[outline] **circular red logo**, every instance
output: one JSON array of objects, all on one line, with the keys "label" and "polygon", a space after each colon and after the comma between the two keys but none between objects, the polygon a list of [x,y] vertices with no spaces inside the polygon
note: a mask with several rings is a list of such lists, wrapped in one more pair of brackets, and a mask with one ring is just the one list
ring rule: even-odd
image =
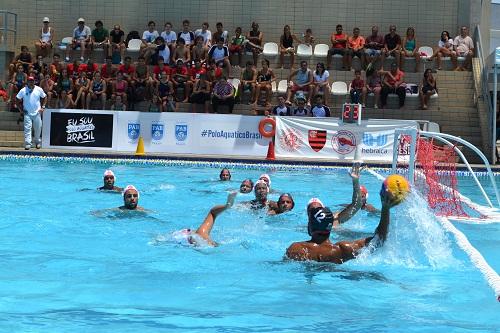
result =
[{"label": "circular red logo", "polygon": [[352,152],[356,149],[356,139],[355,134],[349,131],[344,130],[340,130],[332,135],[331,141],[333,150],[340,154],[344,155],[348,154]]},{"label": "circular red logo", "polygon": [[298,130],[291,128],[285,131],[283,130],[281,131],[279,140],[280,146],[283,150],[290,152],[294,152],[296,151],[302,146],[303,142],[302,134]]}]

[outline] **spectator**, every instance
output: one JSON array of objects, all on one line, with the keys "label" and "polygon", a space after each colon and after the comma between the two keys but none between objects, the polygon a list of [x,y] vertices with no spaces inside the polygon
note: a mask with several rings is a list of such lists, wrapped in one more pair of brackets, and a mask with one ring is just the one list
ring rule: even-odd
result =
[{"label": "spectator", "polygon": [[254,22],[252,22],[251,29],[247,34],[246,39],[251,43],[246,43],[245,46],[247,50],[252,52],[253,56],[253,61],[256,65],[258,59],[258,55],[262,52],[263,40],[263,34],[260,30],[259,32],[259,27],[258,23]]},{"label": "spectator", "polygon": [[374,109],[378,109],[379,105],[380,95],[382,87],[382,84],[379,71],[377,71],[373,70],[373,71],[366,72],[367,78],[367,82],[366,87],[367,93],[373,93],[375,98],[374,105]]},{"label": "spectator", "polygon": [[71,63],[67,65],[68,73],[70,77],[74,80],[77,80],[79,76],[79,73],[86,70],[85,66],[86,65],[81,63],[80,59],[76,58],[75,59],[72,63]]},{"label": "spectator", "polygon": [[153,80],[151,83],[153,87],[157,87],[158,83],[159,85],[160,76],[163,72],[169,79],[170,73],[171,71],[169,66],[165,65],[164,62],[163,57],[159,56],[161,57],[158,57],[158,63],[153,69]]},{"label": "spectator", "polygon": [[306,100],[302,93],[297,99],[296,97],[296,105],[297,105],[294,109],[292,113],[292,116],[300,116],[304,117],[309,115],[309,111],[306,107]]},{"label": "spectator", "polygon": [[356,27],[353,30],[353,36],[348,37],[346,56],[347,71],[351,70],[353,56],[357,56],[360,60],[361,64],[361,68],[364,68],[364,62],[363,64],[364,59],[363,54],[364,56],[364,51],[365,39],[360,34],[360,29]]},{"label": "spectator", "polygon": [[120,64],[123,64],[123,61],[125,57],[125,52],[126,46],[124,41],[124,37],[125,35],[123,30],[122,32],[120,25],[115,25],[113,29],[109,34],[110,38],[110,44],[108,50],[108,57],[112,57],[114,52],[119,52],[120,54]]},{"label": "spectator", "polygon": [[[110,107],[110,110],[117,111],[126,111],[127,109],[126,105],[123,101],[123,96],[125,95],[116,95]],[[124,81],[123,81],[123,82],[127,83]]]},{"label": "spectator", "polygon": [[[177,40],[178,43],[182,37],[183,40],[185,45],[190,46],[194,44],[194,40],[195,38],[194,34],[190,29],[190,21],[188,20],[184,20],[183,23],[183,27],[182,31],[178,33]],[[175,57],[173,61],[176,61]],[[185,61],[188,59],[182,59]]]},{"label": "spectator", "polygon": [[438,70],[442,70],[442,57],[450,57],[454,68],[457,68],[457,58],[456,53],[454,50],[454,41],[450,36],[448,31],[444,31],[441,33],[441,37],[438,43],[438,49],[434,51],[434,54],[428,59],[431,60],[436,58],[436,64]]},{"label": "spectator", "polygon": [[[310,99],[312,94],[313,88],[313,78],[312,71],[308,67],[307,61],[301,61],[299,69],[291,72],[288,79],[289,83],[289,87],[287,91],[287,104],[291,106],[291,101],[292,95],[300,91],[308,92],[308,104],[310,104]],[[295,81],[292,81],[292,79],[295,75]]]},{"label": "spectator", "polygon": [[153,53],[155,53],[157,45],[156,46],[155,41],[159,35],[159,34],[157,30],[155,30],[155,22],[153,21],[149,21],[148,24],[148,30],[144,31],[141,39],[142,39],[141,49],[140,54],[142,56],[146,59],[146,63],[149,63],[150,58]]},{"label": "spectator", "polygon": [[[272,97],[272,83],[277,79],[273,71],[269,66],[269,62],[266,58],[261,61],[262,69],[258,72],[257,77],[257,82],[255,92],[255,103],[259,103],[260,93],[262,90],[266,91],[266,98],[264,102],[266,106],[270,106],[270,101]],[[256,106],[256,104],[253,105]]]},{"label": "spectator", "polygon": [[381,98],[382,108],[385,108],[387,101],[387,97],[389,93],[394,93],[398,95],[399,99],[399,107],[403,109],[406,95],[406,88],[403,80],[404,78],[404,73],[398,69],[397,63],[391,63],[391,70],[385,74],[382,84],[381,94]]},{"label": "spectator", "polygon": [[290,116],[291,114],[291,108],[284,102],[286,102],[284,97],[283,96],[279,96],[278,99],[278,105],[274,106],[272,110],[272,114],[276,116]]},{"label": "spectator", "polygon": [[34,139],[37,150],[41,148],[41,135],[42,123],[41,114],[45,109],[47,100],[46,95],[42,88],[34,85],[34,77],[28,77],[28,82],[27,86],[21,89],[18,93],[16,97],[17,104],[21,114],[24,115],[24,137],[25,149],[28,150],[31,148],[32,140],[32,127],[34,130]]},{"label": "spectator", "polygon": [[101,70],[101,78],[105,80],[106,81],[106,85],[107,87],[111,87],[112,82],[116,79],[116,74],[118,70],[112,63],[112,58],[111,56],[107,56],[105,60],[105,64],[102,65]]},{"label": "spectator", "polygon": [[312,34],[312,29],[308,28],[307,28],[304,35],[303,36],[304,40],[304,44],[310,46],[314,45],[315,41],[315,39],[313,35]]},{"label": "spectator", "polygon": [[400,58],[401,40],[400,36],[396,32],[396,26],[391,24],[390,29],[390,33],[385,35],[384,40],[384,48],[382,54],[382,69],[383,69],[385,58],[391,56],[395,58],[396,64],[400,64]]},{"label": "spectator", "polygon": [[22,65],[18,65],[17,68],[17,72],[16,72],[12,75],[8,85],[9,97],[7,103],[10,107],[10,104],[14,95],[21,91],[24,86],[26,85],[28,76],[27,75],[24,71]]},{"label": "spectator", "polygon": [[168,81],[167,76],[164,72],[160,74],[160,79],[158,84],[156,94],[158,95],[160,104],[160,112],[167,112],[168,96],[173,94],[174,90],[172,84],[172,82]]},{"label": "spectator", "polygon": [[88,89],[89,93],[87,94],[86,103],[86,109],[90,110],[91,100],[100,100],[102,104],[101,110],[106,110],[106,82],[101,78],[101,74],[99,72],[95,72],[93,79],[89,84]]},{"label": "spectator", "polygon": [[196,81],[195,80],[193,91],[189,99],[190,104],[190,112],[192,112],[195,105],[204,104],[204,113],[209,113],[210,97],[210,83],[207,79],[206,73],[201,73]]},{"label": "spectator", "polygon": [[235,31],[235,35],[232,39],[231,43],[229,47],[230,54],[237,54],[238,56],[238,64],[241,68],[242,64],[242,57],[244,50],[244,45],[246,40],[245,36],[242,35],[242,31],[241,27],[237,27]]},{"label": "spectator", "polygon": [[167,98],[166,105],[163,106],[165,112],[177,112],[177,108],[175,100],[173,95],[168,95]]},{"label": "spectator", "polygon": [[379,30],[378,26],[372,26],[372,34],[366,38],[365,43],[365,47],[364,64],[365,62],[367,72],[372,70],[373,67],[379,59],[383,49],[384,45],[384,38],[378,34],[378,30]]},{"label": "spectator", "polygon": [[323,104],[323,96],[321,95],[316,95],[315,98],[315,105],[312,107],[311,112],[311,116],[314,117],[330,117],[331,115],[330,110],[327,106]]},{"label": "spectator", "polygon": [[217,82],[221,77],[223,73],[221,68],[217,66],[216,62],[212,59],[213,60],[209,61],[209,66],[207,72],[207,77],[208,79],[212,84]]},{"label": "spectator", "polygon": [[231,74],[231,66],[229,60],[229,51],[226,45],[225,47],[223,38],[219,38],[221,39],[217,40],[217,44],[212,46],[209,51],[208,53],[208,57],[209,61],[214,60],[219,67],[226,67],[227,71],[227,75],[230,76]]},{"label": "spectator", "polygon": [[327,59],[327,68],[330,69],[331,65],[332,57],[338,54],[342,56],[342,69],[347,69],[347,41],[348,37],[347,34],[343,33],[343,27],[339,23],[336,27],[336,32],[332,33],[330,39],[331,39],[332,47],[328,52]]},{"label": "spectator", "polygon": [[[164,59],[170,59],[171,57],[170,49],[166,44],[164,39],[160,36],[155,39],[155,43],[156,47],[155,52],[152,54],[150,64],[152,65],[156,65],[160,56]],[[145,64],[147,64],[146,59],[145,60]]]},{"label": "spectator", "polygon": [[436,93],[437,93],[437,84],[436,80],[433,76],[432,73],[432,69],[429,68],[424,71],[423,79],[420,85],[419,94],[421,102],[421,106],[423,110],[427,110],[430,97]]},{"label": "spectator", "polygon": [[74,108],[74,103],[71,96],[69,95],[68,94],[66,90],[61,90],[60,94],[56,102],[56,106],[55,107],[59,109],[70,109]]},{"label": "spectator", "polygon": [[87,75],[87,77],[90,81],[93,78],[95,73],[98,72],[99,72],[99,66],[90,59],[89,59],[87,63],[83,65],[85,69],[84,69]]},{"label": "spectator", "polygon": [[351,103],[355,103],[356,104],[360,103],[360,99],[363,107],[365,107],[367,91],[364,80],[361,77],[361,71],[356,69],[355,73],[355,77],[352,81],[350,87],[350,93]]},{"label": "spectator", "polygon": [[291,33],[290,25],[285,25],[283,30],[283,34],[280,38],[280,59],[279,68],[283,68],[284,60],[284,56],[289,53],[290,57],[290,68],[293,69],[295,64],[294,62],[295,58],[295,50],[293,44],[294,40],[295,41],[300,44],[300,40],[295,36],[296,35]]},{"label": "spectator", "polygon": [[120,102],[127,103],[127,95],[128,85],[126,80],[124,80],[123,73],[120,71],[118,71],[116,79],[113,83],[112,88],[112,95],[111,97],[114,105],[117,100],[117,97],[120,97]]},{"label": "spectator", "polygon": [[83,110],[88,92],[88,88],[91,81],[88,79],[85,71],[81,71],[79,74],[79,78],[75,81],[75,85],[74,86],[77,93],[76,97],[75,102],[76,107],[79,107],[80,99],[81,101],[81,107]]},{"label": "spectator", "polygon": [[249,91],[251,94],[251,98],[250,103],[255,105],[256,101],[254,99],[255,97],[257,77],[257,72],[253,65],[252,61],[247,61],[245,69],[241,73],[240,79],[240,83],[239,90],[242,95],[245,91]]},{"label": "spectator", "polygon": [[195,59],[194,61],[194,65],[190,70],[191,80],[192,82],[196,82],[201,74],[206,74],[206,69],[203,67],[200,59]]},{"label": "spectator", "polygon": [[196,41],[196,37],[201,36],[203,39],[203,46],[207,48],[209,48],[212,44],[212,34],[210,30],[208,30],[209,26],[209,24],[208,22],[204,22],[201,29],[198,29],[194,32],[195,38]]},{"label": "spectator", "polygon": [[6,87],[2,81],[1,79],[0,81],[0,97],[4,100],[2,101],[7,102],[9,98],[8,93],[6,90],[7,87]]},{"label": "spectator", "polygon": [[419,72],[420,62],[420,55],[418,51],[419,45],[415,36],[415,31],[413,27],[408,27],[407,29],[405,39],[404,37],[401,50],[400,63],[400,68],[403,68],[404,61],[406,57],[411,58],[415,58],[415,72]]},{"label": "spectator", "polygon": [[[128,85],[132,85],[133,83],[133,79],[135,71],[134,65],[133,67],[132,65],[132,61],[131,57],[127,56],[123,65],[119,65],[118,72],[122,73],[122,77],[127,81]],[[126,101],[124,98],[124,103],[126,103]]]},{"label": "spectator", "polygon": [[54,92],[55,83],[51,78],[50,74],[46,73],[43,79],[40,83],[40,87],[41,87],[47,96],[47,104],[49,107],[53,106],[53,98],[57,98],[57,95],[55,91]]},{"label": "spectator", "polygon": [[133,74],[133,80],[134,84],[132,88],[133,88],[133,98],[134,102],[143,101],[146,97],[150,95],[151,87],[151,80],[149,70],[149,66],[147,66],[144,57],[139,57],[138,60],[135,71]]},{"label": "spectator", "polygon": [[42,56],[43,58],[48,57],[53,47],[53,41],[55,37],[53,28],[48,25],[50,21],[48,17],[43,17],[43,25],[39,33],[39,39],[35,42],[36,54]]},{"label": "spectator", "polygon": [[161,34],[161,36],[165,41],[171,52],[171,54],[174,50],[176,41],[177,41],[177,37],[176,33],[172,30],[172,23],[168,22],[166,22],[164,26],[164,30]]},{"label": "spectator", "polygon": [[62,70],[65,67],[63,62],[60,61],[60,58],[61,59],[59,54],[55,53],[53,56],[53,61],[49,67],[50,75],[51,73],[52,80],[57,81]]},{"label": "spectator", "polygon": [[191,59],[195,60],[199,60],[201,63],[205,63],[207,59],[208,51],[208,49],[204,46],[203,41],[203,37],[198,35],[195,39],[195,44],[191,51],[192,57],[191,55]]},{"label": "spectator", "polygon": [[463,66],[457,67],[454,69],[460,71],[464,70],[468,71],[471,70],[472,60],[473,55],[474,57],[474,46],[472,38],[468,34],[468,28],[462,25],[460,33],[454,40],[454,49],[458,57],[464,57],[466,58],[464,62]]},{"label": "spectator", "polygon": [[34,63],[32,67],[32,69],[36,74],[37,75],[44,75],[48,73],[50,74],[48,70],[48,66],[47,64],[43,62],[43,57],[40,55],[38,55],[37,58],[37,62]]},{"label": "spectator", "polygon": [[11,75],[15,73],[18,66],[21,65],[23,68],[23,72],[28,73],[32,66],[33,62],[33,58],[27,46],[21,46],[21,53],[17,55],[9,66],[9,75]]},{"label": "spectator", "polygon": [[189,47],[186,46],[185,40],[181,37],[179,37],[177,41],[177,45],[172,57],[172,59],[176,64],[178,60],[181,60],[183,63],[188,62],[191,60],[190,55],[190,51]]},{"label": "spectator", "polygon": [[328,104],[328,97],[330,93],[329,74],[328,70],[325,69],[324,63],[317,63],[316,70],[313,74],[313,80],[314,86],[313,95],[315,96],[319,94],[323,94],[325,106]]},{"label": "spectator", "polygon": [[72,96],[73,86],[73,81],[69,75],[68,71],[65,67],[59,75],[57,83],[56,90],[60,98],[59,102],[63,101],[64,105],[68,104],[68,100],[66,100],[66,96],[72,102],[70,103],[69,103],[72,109],[74,107],[73,94]]},{"label": "spectator", "polygon": [[153,92],[153,94],[151,99],[149,102],[148,112],[160,112],[160,102],[159,97],[156,92]]},{"label": "spectator", "polygon": [[109,41],[109,34],[108,30],[103,27],[103,23],[101,20],[97,20],[95,23],[96,28],[92,31],[91,36],[91,50],[93,51],[94,49],[101,48],[105,51],[104,55],[109,53],[108,49],[110,44]]},{"label": "spectator", "polygon": [[187,102],[192,90],[193,84],[190,79],[189,71],[180,58],[176,63],[176,67],[171,71],[171,75],[170,77],[173,84],[173,87],[177,95],[179,88],[183,89],[183,94],[184,94],[182,102],[185,103]]},{"label": "spectator", "polygon": [[229,113],[233,113],[234,104],[235,100],[234,99],[234,89],[232,84],[226,80],[225,76],[221,76],[221,78],[215,84],[213,88],[212,97],[212,104],[214,112],[218,113],[220,105],[227,105],[229,108]]},{"label": "spectator", "polygon": [[217,22],[216,25],[216,31],[213,35],[213,40],[216,41],[220,40],[221,38],[224,39],[224,45],[227,46],[228,42],[228,31],[223,30],[223,25],[221,22]]},{"label": "spectator", "polygon": [[83,18],[79,18],[77,27],[73,31],[73,39],[71,45],[68,45],[66,49],[66,57],[65,59],[68,63],[70,60],[69,56],[72,49],[75,50],[80,48],[81,54],[80,60],[83,62],[85,58],[85,51],[89,48],[91,41],[91,29],[85,25],[85,21]]}]

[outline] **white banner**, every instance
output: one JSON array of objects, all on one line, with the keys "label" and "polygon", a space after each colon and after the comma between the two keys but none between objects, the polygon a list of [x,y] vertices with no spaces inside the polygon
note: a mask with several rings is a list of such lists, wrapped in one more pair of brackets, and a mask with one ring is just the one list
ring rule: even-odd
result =
[{"label": "white banner", "polygon": [[353,160],[356,150],[358,150],[359,158],[368,161],[380,161],[391,162],[395,128],[418,128],[418,123],[414,121],[398,120],[372,120],[362,121],[362,125],[352,124],[344,124],[338,119],[326,118],[282,117],[276,117],[277,127],[275,148],[276,157],[285,157],[340,160]]}]

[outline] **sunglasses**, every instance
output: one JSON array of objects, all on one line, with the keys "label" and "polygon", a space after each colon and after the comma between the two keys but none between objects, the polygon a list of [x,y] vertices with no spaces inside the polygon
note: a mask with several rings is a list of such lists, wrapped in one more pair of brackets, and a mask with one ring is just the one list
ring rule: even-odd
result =
[{"label": "sunglasses", "polygon": [[129,198],[137,198],[138,196],[138,194],[128,194],[124,197]]}]

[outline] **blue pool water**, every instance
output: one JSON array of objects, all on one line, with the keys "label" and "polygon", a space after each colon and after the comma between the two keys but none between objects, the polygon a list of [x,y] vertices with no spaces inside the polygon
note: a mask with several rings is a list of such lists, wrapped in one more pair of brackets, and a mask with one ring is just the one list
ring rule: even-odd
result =
[{"label": "blue pool water", "polygon": [[[0,332],[338,332],[492,332],[500,330],[498,318],[500,307],[484,278],[426,208],[423,200],[415,196],[393,210],[389,237],[384,247],[370,255],[364,253],[357,259],[342,265],[290,262],[282,259],[285,250],[292,241],[307,240],[305,205],[311,196],[318,196],[333,209],[350,200],[351,187],[347,169],[300,171],[232,168],[233,182],[217,182],[220,168],[203,166],[169,166],[112,163],[74,163],[43,160],[4,161],[0,162],[3,196],[0,206],[4,213],[0,223]],[[171,237],[172,232],[187,227],[196,228],[212,205],[225,202],[227,191],[238,186],[245,177],[255,179],[263,172],[271,173],[273,189],[292,193],[296,203],[294,211],[276,217],[251,212],[239,205],[223,213],[216,222],[211,237],[221,245],[216,248],[192,248],[177,244]],[[123,204],[120,194],[100,193],[94,189],[102,184],[102,171],[111,167],[117,177],[117,185],[133,184],[141,191],[140,204],[153,212],[147,216],[117,216],[105,210]],[[476,225],[456,224],[496,271],[500,271],[498,252],[500,224]],[[361,238],[372,233],[378,222],[377,218],[361,212],[331,236],[335,240]],[[377,193],[381,182],[365,171],[361,179],[370,192],[369,202],[380,208]],[[251,195],[237,196],[237,202],[252,199]]]}]

